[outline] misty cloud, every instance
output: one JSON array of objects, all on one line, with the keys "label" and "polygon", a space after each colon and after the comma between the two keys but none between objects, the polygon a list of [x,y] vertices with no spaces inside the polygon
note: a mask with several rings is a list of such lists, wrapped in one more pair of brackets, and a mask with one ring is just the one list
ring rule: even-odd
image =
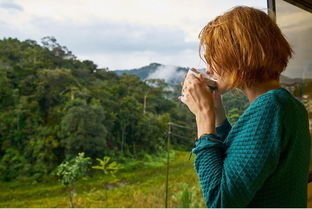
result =
[{"label": "misty cloud", "polygon": [[1,3],[0,4],[0,8],[12,10],[23,11],[23,7],[22,7],[16,3],[12,0],[10,1],[5,1]]},{"label": "misty cloud", "polygon": [[167,66],[159,66],[156,70],[156,71],[150,74],[147,78],[148,79],[164,79],[167,83],[180,81],[183,76],[186,73],[182,71],[177,71],[177,67],[175,66],[169,65],[165,65]]}]

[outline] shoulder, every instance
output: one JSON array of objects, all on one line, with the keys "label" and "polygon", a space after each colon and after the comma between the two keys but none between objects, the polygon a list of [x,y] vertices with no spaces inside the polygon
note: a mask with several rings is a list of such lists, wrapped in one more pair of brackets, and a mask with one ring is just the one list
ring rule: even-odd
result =
[{"label": "shoulder", "polygon": [[270,124],[279,127],[281,126],[277,124],[283,124],[284,127],[294,126],[300,124],[306,124],[308,119],[308,113],[303,103],[299,100],[291,93],[287,90],[282,88],[276,90],[272,90],[256,98],[256,99],[247,109],[242,116],[242,122],[246,124],[245,122],[252,124],[253,123],[258,123],[262,124],[264,121],[267,125]]},{"label": "shoulder", "polygon": [[256,119],[259,118],[264,118],[262,117],[273,115],[280,114],[280,113],[282,106],[278,98],[275,94],[270,93],[266,93],[257,97],[249,106],[246,110],[242,116],[244,117]]},{"label": "shoulder", "polygon": [[308,119],[308,114],[306,109],[302,102],[292,95],[289,91],[284,88],[280,88],[278,89],[274,89],[267,92],[259,96],[252,102],[234,125],[235,126],[245,126],[246,124],[263,123],[264,121],[268,124],[269,123],[274,123],[283,121],[288,124],[292,120],[301,120],[306,121],[302,118]]},{"label": "shoulder", "polygon": [[278,89],[274,89],[267,92],[257,97],[251,105],[250,103],[250,105],[245,112],[248,114],[256,114],[272,112],[272,111],[276,114],[286,114],[292,112],[294,112],[306,114],[308,112],[307,111],[305,107],[301,101],[300,101],[295,97],[289,91],[284,88],[280,88]]},{"label": "shoulder", "polygon": [[297,127],[302,127],[307,124],[309,119],[308,112],[304,104],[291,93],[286,90],[277,95],[276,93],[275,97],[277,105],[279,105],[281,114],[282,116],[282,120],[285,124],[284,125],[289,127],[290,126],[294,128]]},{"label": "shoulder", "polygon": [[278,99],[275,94],[270,93],[266,93],[257,98],[249,106],[243,114],[233,126],[231,131],[229,134],[231,138],[235,138],[235,140],[230,139],[226,140],[227,146],[231,146],[237,144],[249,143],[250,139],[252,139],[253,143],[266,143],[270,144],[271,143],[278,145],[281,133],[281,119],[282,121],[281,112],[282,107],[280,104]]},{"label": "shoulder", "polygon": [[264,132],[260,129],[267,130],[272,130],[272,128],[278,128],[280,125],[282,119],[281,112],[282,107],[276,95],[269,92],[259,96],[253,101],[239,118],[233,126],[233,132],[241,133],[242,132],[259,131]]},{"label": "shoulder", "polygon": [[[293,121],[295,118],[295,116],[302,115],[300,116],[308,117],[308,113],[304,104],[291,93],[287,90],[283,88],[284,89],[280,89],[280,91],[273,91],[271,94],[271,96],[274,100],[275,105],[279,106],[281,114],[283,114],[285,118],[291,118]],[[304,118],[302,117],[301,117],[302,119]]]}]

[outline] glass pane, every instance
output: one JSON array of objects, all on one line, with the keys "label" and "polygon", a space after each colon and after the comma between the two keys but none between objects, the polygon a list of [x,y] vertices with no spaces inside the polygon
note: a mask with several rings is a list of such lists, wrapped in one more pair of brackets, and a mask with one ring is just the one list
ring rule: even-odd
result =
[{"label": "glass pane", "polygon": [[[283,87],[287,88],[291,92],[299,99],[303,102],[307,109],[309,113],[310,127],[310,133],[312,129],[312,82],[312,46],[311,42],[312,32],[312,14],[309,12],[286,2],[282,0],[276,0],[276,20],[282,31],[291,45],[294,51],[294,56],[290,61],[286,70],[282,73],[281,80]],[[310,170],[312,169],[312,165],[310,165]]]}]

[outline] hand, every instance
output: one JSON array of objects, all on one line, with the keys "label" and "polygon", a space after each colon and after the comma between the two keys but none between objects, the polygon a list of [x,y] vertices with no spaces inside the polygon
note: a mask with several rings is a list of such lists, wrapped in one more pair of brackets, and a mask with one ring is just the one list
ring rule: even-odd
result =
[{"label": "hand", "polygon": [[216,126],[218,126],[223,122],[226,120],[226,116],[224,106],[222,102],[222,97],[221,99],[222,92],[220,88],[219,89],[219,85],[218,81],[221,79],[220,76],[214,74],[209,65],[206,71],[207,74],[210,74],[217,78],[217,87],[213,93],[214,102],[215,108],[216,118],[215,122]]},{"label": "hand", "polygon": [[221,93],[218,88],[214,90],[213,95],[215,111],[216,116],[215,119],[215,125],[218,126],[223,122],[226,120],[226,116],[224,107],[221,96]]},{"label": "hand", "polygon": [[[217,83],[217,87],[213,92],[212,94],[214,102],[215,118],[215,125],[218,126],[223,122],[226,120],[226,116],[224,106],[222,100],[221,94],[222,96],[222,94],[218,87],[218,81]],[[198,71],[194,68],[192,70],[197,73],[202,74],[202,73]],[[209,68],[206,72],[208,74],[213,74],[211,70],[210,72]],[[183,87],[183,82],[181,84]]]},{"label": "hand", "polygon": [[[222,94],[218,87],[219,87],[218,80],[217,83],[217,87],[212,93],[214,101],[214,106],[216,110],[221,109],[223,109],[223,105],[221,97],[221,93]],[[194,68],[192,68],[193,71],[199,74],[203,75],[204,74],[198,71]],[[210,70],[207,70],[206,73],[208,74],[212,74]]]},{"label": "hand", "polygon": [[[184,102],[188,107],[193,114],[196,115],[200,114],[203,112],[207,112],[211,110],[214,110],[214,105],[213,96],[210,90],[210,89],[205,82],[203,78],[203,74],[200,73],[200,74],[199,78],[192,74],[186,75],[185,81],[180,84],[183,86],[182,91],[182,95],[184,95]],[[196,69],[192,68],[193,71],[198,72]]]},{"label": "hand", "polygon": [[215,128],[215,114],[213,96],[205,82],[201,73],[198,79],[194,74],[190,74],[186,76],[186,80],[180,84],[183,86],[182,91],[182,95],[184,95],[184,102],[188,107],[191,112],[196,116],[197,130],[198,136],[199,138],[202,134],[209,133],[216,133]]}]

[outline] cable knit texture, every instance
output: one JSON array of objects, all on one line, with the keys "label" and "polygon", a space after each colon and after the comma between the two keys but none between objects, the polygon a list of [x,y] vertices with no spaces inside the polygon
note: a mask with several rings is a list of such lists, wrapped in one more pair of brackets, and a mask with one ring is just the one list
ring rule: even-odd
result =
[{"label": "cable knit texture", "polygon": [[[196,146],[192,149],[192,153],[196,154],[194,164],[195,169],[198,175],[204,199],[207,207],[260,207],[264,208],[285,207],[307,207],[307,189],[310,155],[310,137],[308,115],[304,105],[289,92],[284,88],[270,90],[256,98],[249,106],[232,127],[227,119],[216,128],[216,134],[208,134],[204,135],[195,142]],[[217,138],[217,140],[210,138]]]}]

